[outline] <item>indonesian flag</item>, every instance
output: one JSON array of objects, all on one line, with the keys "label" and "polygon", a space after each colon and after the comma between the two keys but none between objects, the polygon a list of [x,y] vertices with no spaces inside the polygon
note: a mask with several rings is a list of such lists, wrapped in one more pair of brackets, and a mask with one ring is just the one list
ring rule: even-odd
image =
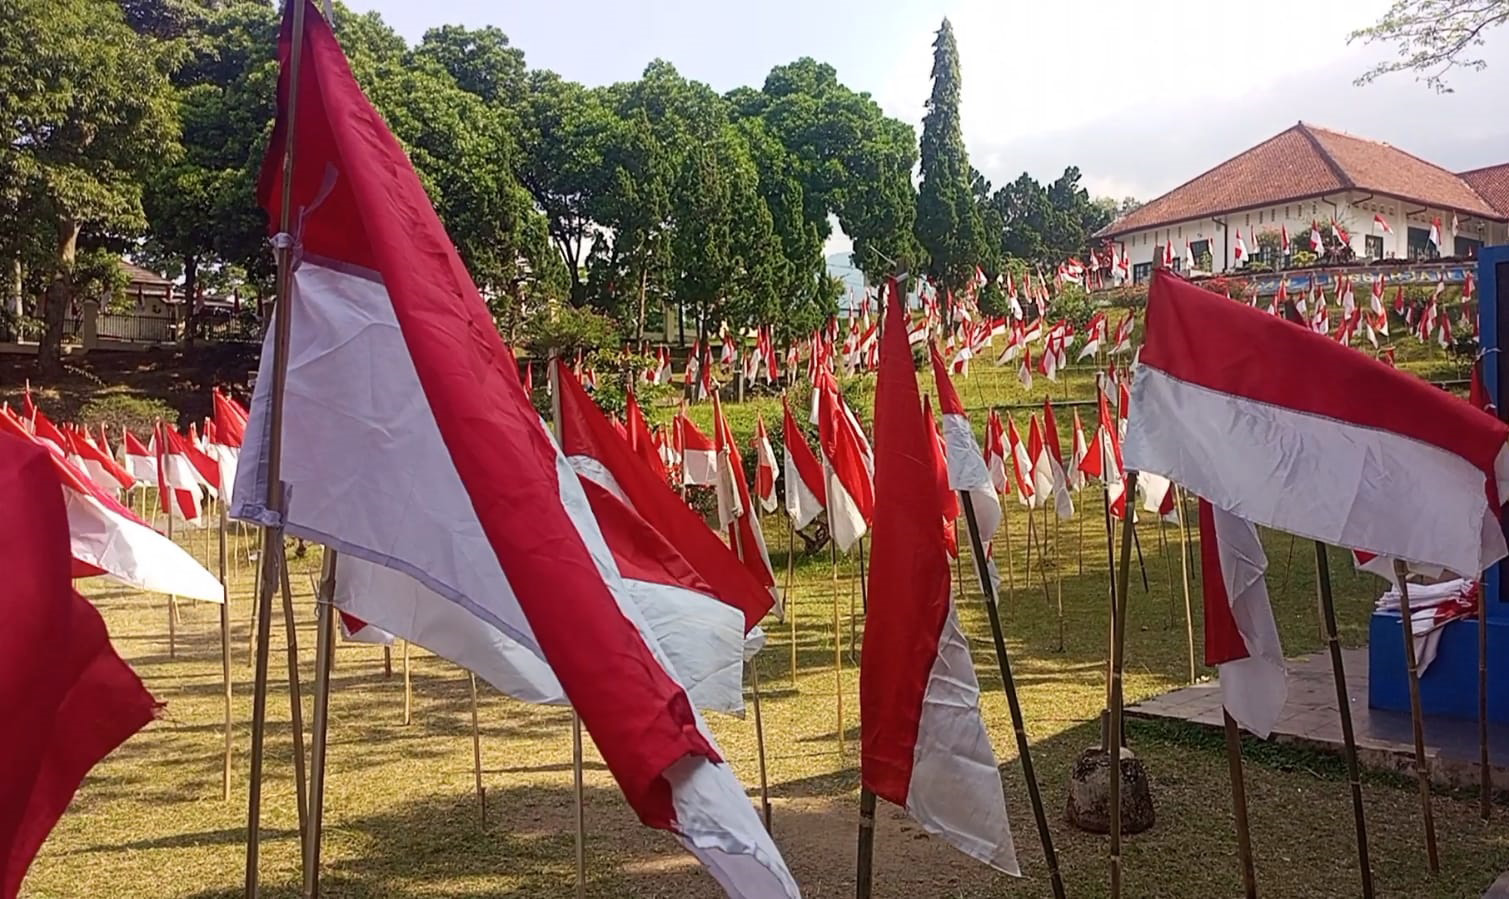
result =
[{"label": "indonesian flag", "polygon": [[720,528],[726,532],[737,559],[759,584],[768,590],[774,602],[774,611],[778,618],[783,617],[780,597],[763,534],[747,483],[740,453],[722,411],[717,395],[713,398],[715,442],[719,458],[719,479],[716,491],[717,495]]},{"label": "indonesian flag", "polygon": [[1106,488],[1111,514],[1124,520],[1125,508],[1124,483],[1122,477],[1124,466],[1117,425],[1110,410],[1108,399],[1104,391],[1097,390],[1098,422],[1082,460],[1077,467],[1086,476],[1101,482]]},{"label": "indonesian flag", "polygon": [[1067,473],[1067,482],[1070,488],[1075,491],[1082,490],[1086,483],[1085,474],[1080,466],[1087,456],[1089,449],[1085,437],[1079,413],[1075,408],[1074,415],[1074,426],[1072,456],[1071,466]]},{"label": "indonesian flag", "polygon": [[1310,242],[1312,252],[1318,253],[1322,252],[1324,246],[1322,236],[1317,224],[1312,221],[1312,228],[1310,234]]},{"label": "indonesian flag", "polygon": [[1025,390],[1031,390],[1033,381],[1032,372],[1032,362],[1030,346],[1024,344],[1022,348],[1022,361],[1018,370],[1018,379]]},{"label": "indonesian flag", "polygon": [[974,512],[982,546],[990,546],[1002,516],[999,496],[974,434],[968,416],[934,345],[931,357],[947,463],[947,485],[950,490],[967,492]]},{"label": "indonesian flag", "polygon": [[1019,502],[1031,508],[1036,508],[1038,504],[1034,482],[1034,475],[1031,458],[1027,447],[1023,443],[1013,420],[1008,418],[1007,423],[1007,443],[1011,456],[1013,481],[1015,485]]},{"label": "indonesian flag", "polygon": [[677,451],[681,459],[684,486],[713,486],[717,484],[719,461],[713,440],[703,432],[681,411],[677,415],[673,425]]},{"label": "indonesian flag", "polygon": [[61,482],[68,518],[74,577],[103,575],[123,584],[147,591],[173,594],[211,602],[223,602],[223,586],[186,551],[150,527],[116,499],[112,489],[103,489],[47,442],[26,433],[19,420],[8,412],[0,413],[0,431],[42,446],[50,457],[57,480]]},{"label": "indonesian flag", "polygon": [[1034,459],[1035,468],[1039,462],[1046,465],[1051,473],[1056,512],[1061,520],[1071,519],[1075,511],[1069,490],[1071,486],[1065,472],[1061,446],[1055,417],[1050,399],[1045,397],[1043,411],[1043,454],[1041,460]]},{"label": "indonesian flag", "polygon": [[945,548],[950,558],[959,558],[958,528],[957,524],[961,511],[957,493],[949,488],[949,476],[947,454],[943,436],[936,426],[929,397],[923,394],[923,413],[930,426],[932,435],[930,459],[935,476],[935,484],[943,514]]},{"label": "indonesian flag", "polygon": [[1005,432],[999,414],[992,408],[988,415],[984,453],[986,466],[994,489],[998,495],[1005,495],[1011,492],[1009,477],[1007,472]]},{"label": "indonesian flag", "polygon": [[1075,361],[1082,361],[1098,352],[1101,343],[1105,338],[1108,325],[1104,312],[1097,312],[1091,319],[1087,326],[1086,333],[1086,340]]},{"label": "indonesian flag", "polygon": [[1223,706],[1239,724],[1260,738],[1267,738],[1283,710],[1287,693],[1285,662],[1265,583],[1267,556],[1253,524],[1215,507],[1203,498],[1198,502],[1204,614],[1205,664],[1219,668]]},{"label": "indonesian flag", "polygon": [[898,291],[893,291],[884,335],[876,397],[877,436],[875,532],[860,678],[861,780],[875,795],[905,808],[921,827],[972,857],[1007,873],[1019,874],[997,761],[979,710],[979,690],[969,649],[953,608],[942,502],[931,460],[932,423],[925,421],[904,327],[904,313]]},{"label": "indonesian flag", "polygon": [[244,441],[244,434],[249,412],[233,399],[225,395],[217,388],[212,388],[212,399],[214,414],[213,428],[209,436],[209,453],[218,463],[218,483],[224,485],[228,491],[235,483],[240,448]]},{"label": "indonesian flag", "polygon": [[[673,833],[732,897],[798,897],[798,888],[695,706],[651,619],[695,608],[720,622],[723,603],[663,580],[668,571],[684,567],[643,518],[598,481],[581,478],[553,442],[520,387],[516,365],[397,141],[357,87],[338,44],[318,10],[308,3],[291,201],[302,213],[302,254],[293,274],[282,451],[287,494],[286,530],[339,549],[337,604],[361,618],[451,659],[505,689],[526,659],[574,708],[641,822]],[[237,517],[271,524],[277,512],[262,506],[272,385],[270,350],[257,380],[238,488]],[[280,160],[287,113],[289,28],[284,24],[282,111],[274,132],[261,193],[270,222],[280,221]],[[618,441],[626,467],[679,503]],[[345,604],[364,594],[388,604],[382,617]],[[569,378],[558,391],[581,409],[584,394]],[[592,431],[598,446],[617,439],[602,417]],[[704,645],[713,638],[704,621],[682,622]],[[738,678],[742,648],[737,637],[726,664]],[[731,556],[703,525],[700,532]]]},{"label": "indonesian flag", "polygon": [[671,355],[668,347],[661,345],[658,350],[658,363],[654,383],[659,384],[669,384],[672,380],[672,370]]},{"label": "indonesian flag", "polygon": [[1037,417],[1032,414],[1029,418],[1029,431],[1026,452],[1030,467],[1034,496],[1038,504],[1046,504],[1050,497],[1054,495],[1056,486],[1053,470],[1048,458],[1046,449]]},{"label": "indonesian flag", "polygon": [[1164,267],[1172,267],[1174,260],[1172,241],[1168,240],[1163,244],[1162,263]]},{"label": "indonesian flag", "polygon": [[1159,475],[1149,472],[1139,473],[1137,487],[1143,498],[1143,510],[1155,514],[1161,519],[1177,522],[1179,518],[1173,482]]},{"label": "indonesian flag", "polygon": [[[1500,500],[1509,486],[1509,426],[1423,381],[1300,329],[1288,327],[1236,304],[1221,303],[1205,291],[1155,274],[1149,298],[1149,330],[1135,387],[1136,414],[1129,428],[1125,449],[1127,467],[1163,474],[1247,521],[1336,545],[1472,575],[1508,554],[1498,520]],[[1274,358],[1287,361],[1280,370],[1272,366]]]},{"label": "indonesian flag", "polygon": [[1375,213],[1372,224],[1385,234],[1394,234],[1393,230],[1386,218],[1380,213]]},{"label": "indonesian flag", "polygon": [[1281,224],[1280,237],[1281,251],[1286,254],[1290,252],[1290,237],[1288,233],[1286,224]]},{"label": "indonesian flag", "polygon": [[1384,289],[1384,279],[1381,273],[1375,277],[1372,285],[1369,310],[1374,317],[1383,315],[1385,311],[1383,303]]},{"label": "indonesian flag", "polygon": [[755,495],[763,511],[767,513],[774,512],[779,504],[775,487],[779,472],[773,450],[763,420],[763,415],[759,415],[753,445],[756,461]]},{"label": "indonesian flag", "polygon": [[1118,325],[1111,353],[1118,354],[1129,352],[1131,348],[1131,341],[1135,327],[1135,320],[1133,312],[1129,311]]},{"label": "indonesian flag", "polygon": [[1233,257],[1236,261],[1240,262],[1246,258],[1246,249],[1241,230],[1237,228],[1233,250]]},{"label": "indonesian flag", "polygon": [[92,481],[103,490],[113,492],[122,489],[128,489],[135,484],[135,478],[109,455],[88,439],[87,432],[80,431],[75,435],[66,435],[74,452],[82,463],[82,468]]},{"label": "indonesian flag", "polygon": [[1428,236],[1428,241],[1440,252],[1442,243],[1441,224],[1441,218],[1438,216],[1432,220]]},{"label": "indonesian flag", "polygon": [[29,393],[23,396],[23,413],[30,426],[32,434],[56,447],[66,456],[72,454],[72,449],[70,443],[60,429],[39,409],[32,405]]},{"label": "indonesian flag", "polygon": [[158,477],[155,455],[149,450],[127,429],[123,429],[123,435],[125,466],[138,486],[156,486]]},{"label": "indonesian flag", "polygon": [[6,580],[6,620],[0,635],[0,708],[5,708],[8,734],[0,749],[0,769],[6,773],[0,799],[0,897],[17,897],[30,863],[93,766],[153,719],[158,705],[131,668],[115,653],[101,614],[71,587],[70,520],[65,501],[70,489],[60,483],[56,457],[28,437],[0,435],[0,559]]},{"label": "indonesian flag", "polygon": [[825,511],[825,478],[821,464],[813,453],[784,396],[783,397],[783,466],[786,486],[785,503],[794,528],[798,530],[805,528]]},{"label": "indonesian flag", "polygon": [[683,386],[689,390],[694,389],[699,382],[699,375],[701,364],[700,342],[695,338],[688,356],[687,363],[683,377]]},{"label": "indonesian flag", "polygon": [[819,442],[827,478],[825,491],[832,535],[841,551],[848,552],[867,531],[873,515],[874,503],[871,452],[856,419],[843,400],[831,375],[827,375],[820,381],[818,408]]},{"label": "indonesian flag", "polygon": [[634,454],[663,482],[669,483],[670,477],[659,450],[655,443],[652,432],[632,389],[626,392],[625,409],[625,438]]},{"label": "indonesian flag", "polygon": [[159,421],[154,438],[159,499],[161,511],[168,514],[175,515],[188,522],[198,524],[202,518],[200,487],[202,480],[188,454],[187,441],[168,425]]}]

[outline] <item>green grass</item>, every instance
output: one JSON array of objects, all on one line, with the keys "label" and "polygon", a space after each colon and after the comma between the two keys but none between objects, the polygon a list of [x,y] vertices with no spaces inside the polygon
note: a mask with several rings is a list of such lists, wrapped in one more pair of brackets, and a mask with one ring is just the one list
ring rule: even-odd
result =
[{"label": "green grass", "polygon": [[[461,669],[415,650],[413,723],[403,725],[399,652],[385,678],[380,648],[347,643],[338,651],[333,686],[323,862],[326,897],[547,897],[572,895],[572,805],[569,715],[562,710],[526,706],[484,687],[480,714],[488,822],[481,824],[472,784],[469,690]],[[139,896],[227,899],[241,894],[250,713],[248,639],[251,578],[243,560],[232,581],[236,760],[231,802],[220,801],[221,690],[217,612],[207,604],[184,605],[176,658],[168,658],[166,600],[92,580],[85,589],[103,611],[117,646],[166,705],[166,714],[97,767],[35,862],[23,895],[40,899],[110,899]],[[844,562],[837,596],[843,651],[843,730],[836,730],[833,658],[833,584],[826,557],[798,559],[794,588],[796,672],[789,626],[767,621],[772,641],[759,658],[776,840],[808,897],[852,896],[858,784],[857,673],[850,652],[851,559]],[[1069,896],[1107,895],[1106,841],[1069,828],[1062,815],[1069,771],[1078,752],[1098,739],[1095,721],[1104,703],[1106,564],[1099,498],[1086,493],[1083,575],[1077,521],[1059,530],[1044,597],[1037,549],[1031,586],[1023,584],[1027,552],[1022,509],[1009,506],[1011,540],[999,539],[995,552],[1016,585],[1002,600],[1003,622]],[[1125,895],[1139,897],[1231,896],[1240,894],[1225,758],[1218,737],[1196,728],[1132,721],[1129,739],[1151,773],[1158,824],[1127,841]],[[1246,773],[1260,890],[1265,897],[1354,896],[1358,892],[1348,790],[1334,757],[1248,740]],[[1047,896],[1049,892],[982,605],[971,589],[960,604],[961,624],[974,643],[984,714],[1000,759],[1025,880],[998,876],[920,832],[900,810],[882,803],[877,834],[877,897]],[[1483,824],[1471,797],[1439,794],[1434,801],[1442,849],[1442,874],[1426,876],[1414,787],[1396,776],[1377,775],[1363,784],[1379,895],[1452,898],[1479,894],[1509,862],[1509,832],[1498,822]],[[720,892],[667,835],[638,826],[589,743],[585,791],[591,897],[714,897]],[[1138,528],[1150,585],[1132,587],[1127,655],[1128,702],[1178,686],[1189,678],[1176,531],[1145,522]],[[264,896],[298,896],[298,849],[284,657],[273,656],[262,869]],[[1288,653],[1318,649],[1312,555],[1300,541],[1289,564],[1289,537],[1269,534],[1270,590]],[[1352,573],[1337,555],[1332,562],[1344,642],[1360,644],[1379,581]],[[759,780],[752,720],[709,717],[725,754],[753,796]],[[312,682],[313,584],[319,550],[293,562],[302,682]],[[786,572],[786,528],[774,518],[765,520],[774,563]],[[1060,573],[1066,624],[1061,650],[1055,610]],[[1191,585],[1197,638],[1200,630],[1198,571]],[[202,533],[180,539],[204,559]],[[275,613],[274,647],[285,643],[281,616]]]}]

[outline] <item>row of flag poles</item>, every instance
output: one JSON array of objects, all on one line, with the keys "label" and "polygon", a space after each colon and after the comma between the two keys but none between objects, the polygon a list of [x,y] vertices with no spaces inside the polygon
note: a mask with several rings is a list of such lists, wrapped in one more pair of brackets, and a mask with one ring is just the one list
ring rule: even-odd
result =
[{"label": "row of flag poles", "polygon": [[[222,514],[264,528],[257,587],[245,894],[257,895],[272,595],[281,588],[293,641],[284,534],[323,543],[309,771],[296,770],[305,895],[318,896],[331,667],[336,632],[417,642],[516,699],[571,707],[574,716],[578,890],[584,883],[581,811],[582,731],[588,733],[641,822],[672,834],[732,897],[801,895],[772,837],[758,676],[751,674],[762,800],[756,814],[701,714],[744,712],[743,670],[765,639],[759,623],[771,612],[795,622],[790,590],[779,589],[759,518],[784,502],[790,534],[824,520],[831,551],[838,749],[844,751],[837,553],[857,555],[867,650],[860,663],[861,792],[857,892],[871,891],[876,799],[902,806],[928,832],[1002,872],[1021,874],[973,664],[953,600],[963,536],[968,535],[1053,894],[1064,890],[999,617],[994,542],[1013,494],[1027,510],[1028,572],[1036,545],[1045,600],[1048,530],[1075,515],[1073,492],[1097,482],[1103,494],[1108,555],[1120,520],[1120,555],[1111,587],[1104,752],[1119,755],[1129,575],[1137,511],[1184,520],[1180,484],[1199,498],[1207,663],[1220,666],[1245,891],[1256,894],[1236,727],[1266,736],[1284,702],[1283,659],[1262,579],[1265,563],[1255,524],[1315,539],[1324,623],[1341,705],[1364,895],[1373,895],[1356,759],[1323,547],[1328,543],[1394,561],[1409,647],[1408,567],[1432,565],[1472,576],[1507,553],[1496,520],[1509,427],[1326,336],[1156,272],[1137,377],[1112,365],[1101,382],[1088,435],[1076,409],[1067,458],[1052,403],[1029,417],[1025,440],[1015,420],[988,411],[982,447],[953,382],[997,335],[1025,383],[1061,371],[1074,330],[1066,323],[985,320],[951,296],[925,298],[920,329],[893,279],[875,322],[863,308],[851,349],[817,334],[808,348],[816,447],[784,401],[780,463],[757,421],[752,484],[724,415],[707,347],[694,351],[686,385],[713,401],[711,436],[677,413],[668,436],[655,433],[631,392],[620,423],[592,402],[589,376],[554,358],[546,372],[551,420],[540,421],[518,370],[398,144],[357,86],[328,24],[311,3],[294,0],[280,37],[279,113],[259,194],[274,228],[279,294],[249,414],[216,392],[214,434],[204,447],[163,425],[145,443],[123,434],[124,459],[29,408],[0,416],[0,455],[62,494],[72,573],[106,573],[142,589],[220,602],[227,695],[226,790],[229,786],[229,652],[223,542],[219,580],[110,495],[150,477],[168,520],[202,520],[201,492],[215,491]],[[1133,318],[1114,326],[1101,314],[1088,324],[1080,357],[1132,355]],[[872,441],[837,385],[838,368],[877,372]],[[1122,893],[1121,777],[1111,776],[1110,893]],[[698,484],[715,490],[718,528],[711,530],[680,493]],[[911,347],[926,341],[940,423],[918,384]],[[781,379],[773,337],[762,329],[751,374]],[[932,339],[940,303],[957,323],[944,348]],[[668,355],[657,353],[653,379],[670,379]],[[62,591],[54,570],[36,575],[47,590]],[[1434,860],[1428,790],[1421,807]],[[474,760],[481,766],[473,680]]]}]

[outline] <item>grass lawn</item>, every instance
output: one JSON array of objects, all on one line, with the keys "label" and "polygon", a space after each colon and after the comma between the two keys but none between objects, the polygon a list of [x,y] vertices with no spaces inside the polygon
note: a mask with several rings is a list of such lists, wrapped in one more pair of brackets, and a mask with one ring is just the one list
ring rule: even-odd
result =
[{"label": "grass lawn", "polygon": [[[414,720],[403,725],[401,662],[395,649],[393,677],[384,677],[381,648],[346,643],[337,654],[332,701],[324,851],[325,895],[333,897],[541,897],[572,895],[572,803],[569,714],[510,701],[484,686],[481,713],[487,820],[483,825],[472,785],[469,686],[461,669],[417,650],[412,654]],[[236,769],[231,802],[220,801],[221,693],[217,612],[207,604],[183,605],[176,660],[168,657],[166,599],[91,580],[85,590],[105,613],[114,641],[166,707],[166,714],[97,767],[35,862],[23,894],[38,899],[104,899],[122,896],[229,897],[241,895],[250,703],[249,627],[251,576],[243,561],[233,580]],[[760,657],[775,837],[807,897],[852,896],[858,789],[857,670],[849,653],[849,563],[838,596],[844,647],[842,741],[836,731],[832,583],[825,557],[798,560],[794,593],[797,669],[793,677],[789,626],[768,622],[772,640]],[[1002,599],[1004,626],[1070,896],[1107,894],[1106,839],[1076,832],[1061,814],[1072,760],[1097,738],[1106,629],[1104,537],[1099,497],[1086,493],[1083,575],[1079,574],[1076,522],[1064,527],[1047,576],[1055,603],[1045,600],[1036,550],[1032,589],[1023,586],[1026,547],[1023,512],[1010,506],[1011,540],[995,547],[1004,572],[1009,553],[1016,590]],[[1225,759],[1218,734],[1133,721],[1128,738],[1151,772],[1158,822],[1126,843],[1126,896],[1239,896]],[[1246,771],[1260,890],[1265,897],[1353,896],[1358,893],[1349,799],[1339,759],[1248,741]],[[964,630],[973,639],[986,717],[1002,767],[1025,880],[996,875],[920,832],[899,809],[880,804],[875,895],[901,897],[1047,896],[1049,891],[981,603],[972,589],[960,605]],[[1380,896],[1476,896],[1509,862],[1509,829],[1480,822],[1472,796],[1436,796],[1443,873],[1426,876],[1414,784],[1395,776],[1366,777],[1367,815]],[[589,743],[586,782],[590,895],[602,897],[716,897],[718,888],[667,835],[638,826]],[[1128,702],[1183,684],[1189,678],[1175,528],[1168,529],[1166,556],[1155,523],[1138,527],[1150,585],[1131,589]],[[285,659],[275,654],[264,812],[263,895],[296,897],[299,871]],[[1289,537],[1269,534],[1270,588],[1287,651],[1294,654],[1318,648],[1311,556],[1299,542],[1288,565]],[[1363,642],[1370,603],[1380,583],[1332,558],[1345,642]],[[752,719],[709,718],[729,760],[753,796],[759,781]],[[293,567],[302,681],[313,680],[313,586],[318,548]],[[786,529],[766,519],[774,563],[786,571]],[[1054,609],[1061,572],[1066,625],[1062,652]],[[202,533],[180,539],[204,559]],[[285,644],[281,617],[275,613],[274,647]]]}]

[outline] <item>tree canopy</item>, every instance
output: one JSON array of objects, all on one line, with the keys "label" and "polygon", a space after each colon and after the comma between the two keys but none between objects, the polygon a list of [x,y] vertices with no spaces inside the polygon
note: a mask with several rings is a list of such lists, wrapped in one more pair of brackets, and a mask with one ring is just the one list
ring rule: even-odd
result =
[{"label": "tree canopy", "polygon": [[1441,92],[1450,92],[1447,76],[1456,69],[1482,71],[1487,63],[1474,49],[1483,45],[1486,32],[1509,21],[1509,0],[1395,0],[1373,25],[1354,31],[1348,40],[1392,45],[1396,57],[1377,64],[1358,77],[1357,84],[1365,84],[1390,73],[1412,72],[1429,86]]}]

